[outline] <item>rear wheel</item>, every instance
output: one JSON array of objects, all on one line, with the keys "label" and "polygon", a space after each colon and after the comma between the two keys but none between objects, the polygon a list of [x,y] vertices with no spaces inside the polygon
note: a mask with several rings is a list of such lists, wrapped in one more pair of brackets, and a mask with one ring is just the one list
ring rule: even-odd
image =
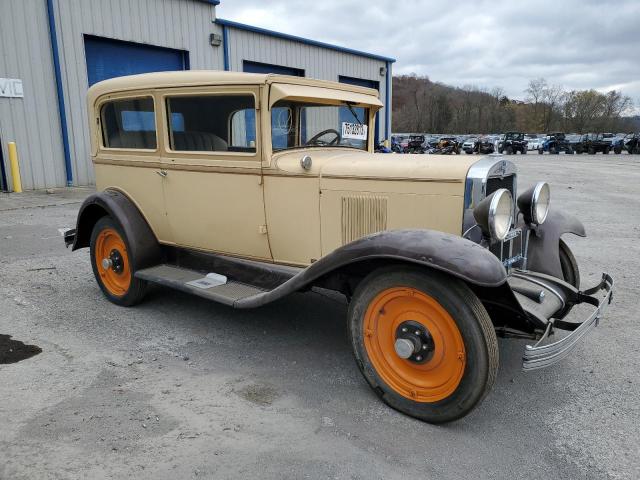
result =
[{"label": "rear wheel", "polygon": [[417,269],[396,267],[381,269],[372,273],[358,286],[349,308],[349,334],[358,366],[373,390],[391,407],[409,415],[431,423],[443,423],[461,418],[478,405],[490,390],[496,377],[498,366],[498,352],[496,335],[487,311],[474,293],[461,281],[436,272],[426,272]]},{"label": "rear wheel", "polygon": [[90,252],[92,267],[96,280],[104,294],[111,302],[124,306],[130,306],[140,302],[144,296],[147,283],[134,277],[134,271],[128,241],[119,224],[109,216],[99,219],[93,229],[90,242]]},{"label": "rear wheel", "polygon": [[512,155],[514,152],[513,147],[509,146],[507,146],[506,149],[506,154],[508,155]]},{"label": "rear wheel", "polygon": [[614,153],[617,154],[621,154],[622,152],[622,148],[620,147],[614,147]]}]

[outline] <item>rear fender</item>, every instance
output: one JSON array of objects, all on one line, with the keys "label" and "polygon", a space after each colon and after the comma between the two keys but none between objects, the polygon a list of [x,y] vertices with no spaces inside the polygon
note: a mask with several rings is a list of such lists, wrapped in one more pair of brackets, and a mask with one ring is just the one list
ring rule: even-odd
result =
[{"label": "rear fender", "polygon": [[582,237],[586,237],[585,229],[582,223],[578,219],[571,215],[557,211],[550,211],[544,223],[531,231],[529,239],[527,254],[527,268],[532,271],[550,275],[563,280],[563,276],[559,254],[559,242],[562,235],[566,233],[571,233]]},{"label": "rear fender", "polygon": [[132,201],[121,192],[114,190],[107,190],[90,195],[85,199],[78,214],[75,238],[73,244],[72,251],[89,246],[92,231],[97,221],[104,216],[109,216],[119,223],[127,239],[130,256],[135,270],[145,268],[158,263],[161,258],[161,250],[158,242],[153,232],[141,213]]}]

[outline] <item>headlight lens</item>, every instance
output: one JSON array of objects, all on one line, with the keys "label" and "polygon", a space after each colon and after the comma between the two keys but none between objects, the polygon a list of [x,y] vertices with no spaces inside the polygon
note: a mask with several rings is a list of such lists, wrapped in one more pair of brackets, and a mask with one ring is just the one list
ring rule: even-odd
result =
[{"label": "headlight lens", "polygon": [[534,224],[541,225],[546,219],[549,211],[550,203],[550,186],[545,182],[539,182],[533,187],[524,192],[519,196],[517,201],[518,207],[522,213],[527,224]]},{"label": "headlight lens", "polygon": [[485,235],[489,237],[493,240],[502,241],[506,237],[510,230],[513,220],[513,199],[510,192],[506,189],[499,189],[484,199],[474,210],[474,217]]},{"label": "headlight lens", "polygon": [[537,224],[542,224],[546,219],[550,205],[550,186],[545,182],[541,182],[536,185],[534,191],[532,209],[532,219]]}]

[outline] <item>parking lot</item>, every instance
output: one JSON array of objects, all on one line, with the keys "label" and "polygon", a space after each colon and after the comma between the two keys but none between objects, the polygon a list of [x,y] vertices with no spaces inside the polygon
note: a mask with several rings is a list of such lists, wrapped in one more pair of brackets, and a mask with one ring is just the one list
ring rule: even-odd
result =
[{"label": "parking lot", "polygon": [[[404,416],[383,405],[366,384],[354,362],[346,333],[346,305],[340,298],[315,292],[296,295],[258,310],[238,311],[172,290],[154,288],[143,304],[127,310],[106,301],[94,280],[87,249],[73,253],[64,248],[58,229],[73,226],[81,201],[91,190],[76,189],[0,196],[0,334],[40,348],[42,352],[20,362],[0,366],[0,479],[55,478],[319,478],[355,479],[432,478],[510,478],[565,479],[640,478],[640,356],[637,345],[637,306],[640,290],[640,156],[624,155],[545,155],[509,156],[519,167],[521,187],[546,179],[552,187],[552,206],[576,214],[586,226],[588,238],[566,237],[580,263],[583,287],[596,283],[605,270],[617,281],[615,299],[598,329],[580,344],[569,359],[550,369],[525,374],[519,369],[525,341],[500,340],[501,369],[494,390],[474,413],[451,425],[433,426]],[[589,307],[579,307],[570,315],[583,316]]]}]

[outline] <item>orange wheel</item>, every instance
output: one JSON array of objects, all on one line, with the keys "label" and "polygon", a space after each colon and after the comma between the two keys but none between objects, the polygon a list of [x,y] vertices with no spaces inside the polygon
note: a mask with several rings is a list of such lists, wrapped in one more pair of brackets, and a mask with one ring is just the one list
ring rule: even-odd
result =
[{"label": "orange wheel", "polygon": [[131,272],[127,250],[125,243],[119,233],[114,228],[105,228],[99,232],[96,239],[95,248],[95,262],[103,283],[108,292],[115,296],[123,296],[128,290],[131,283]]},{"label": "orange wheel", "polygon": [[349,333],[357,363],[364,377],[377,394],[390,406],[411,416],[433,423],[442,423],[457,419],[467,414],[481,402],[493,385],[497,373],[498,361],[497,339],[490,317],[478,298],[465,283],[448,275],[432,270],[407,265],[381,268],[373,272],[359,283],[349,306]]},{"label": "orange wheel", "polygon": [[432,297],[414,288],[392,287],[379,293],[370,304],[364,316],[365,347],[371,363],[382,379],[402,396],[417,402],[435,402],[448,397],[456,390],[462,378],[466,363],[464,342],[457,325],[449,313]]},{"label": "orange wheel", "polygon": [[143,298],[147,283],[134,277],[134,268],[128,242],[119,225],[109,217],[102,217],[94,226],[91,237],[90,248],[92,267],[96,280],[107,298],[118,305],[129,306],[139,302]]}]

